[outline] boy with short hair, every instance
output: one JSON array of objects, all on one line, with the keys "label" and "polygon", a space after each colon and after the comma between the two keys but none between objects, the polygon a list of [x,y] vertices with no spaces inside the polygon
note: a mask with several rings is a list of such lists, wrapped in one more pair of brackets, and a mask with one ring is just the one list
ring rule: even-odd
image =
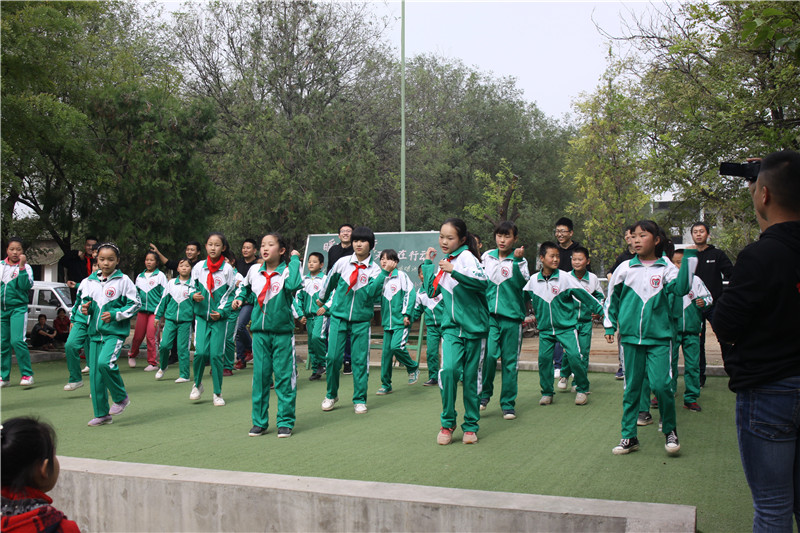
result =
[{"label": "boy with short hair", "polygon": [[[604,297],[600,283],[596,275],[587,270],[590,260],[589,250],[579,245],[573,251],[571,261],[573,268],[570,274],[576,278],[581,284],[596,300],[602,304]],[[593,313],[589,308],[578,301],[578,311],[576,331],[578,336],[578,343],[583,359],[584,366],[587,372],[591,345],[593,319],[600,318],[598,314]],[[566,391],[568,384],[568,378],[571,372],[568,360],[562,366],[561,378],[558,383],[559,390]]]},{"label": "boy with short hair", "polygon": [[324,272],[324,256],[318,252],[313,252],[308,255],[307,264],[309,275],[303,278],[303,287],[297,293],[295,303],[296,308],[301,317],[300,322],[306,326],[308,337],[308,351],[312,373],[308,380],[314,381],[320,380],[325,371],[325,363],[326,349],[324,333],[328,319],[328,307],[317,305],[318,294],[327,278]]},{"label": "boy with short hair", "polygon": [[484,253],[481,260],[484,271],[489,281],[486,293],[490,322],[487,353],[482,370],[483,376],[480,409],[485,410],[493,393],[493,384],[498,360],[501,361],[502,386],[500,396],[500,405],[504,419],[510,420],[515,419],[515,402],[517,394],[518,362],[522,339],[522,323],[526,314],[525,296],[522,289],[530,278],[527,262],[524,256],[524,247],[515,248],[518,237],[518,228],[512,221],[503,221],[494,231],[497,248]]},{"label": "boy with short hair", "polygon": [[[438,386],[439,382],[440,356],[440,346],[442,338],[441,327],[444,308],[442,301],[443,296],[440,294],[431,299],[424,290],[420,288],[416,293],[411,322],[418,320],[423,313],[425,317],[426,337],[426,358],[429,379],[422,385],[427,386]],[[421,282],[425,282],[422,271],[422,263],[418,268],[418,274]]]},{"label": "boy with short hair", "polygon": [[539,372],[542,395],[539,405],[548,405],[552,403],[554,390],[553,386],[554,376],[552,356],[555,343],[561,342],[573,373],[577,392],[575,400],[576,405],[584,405],[588,402],[589,383],[575,329],[577,324],[577,302],[585,304],[592,313],[598,314],[602,313],[602,306],[581,284],[574,276],[559,271],[560,256],[558,246],[552,242],[545,242],[540,246],[539,257],[543,268],[523,288],[531,299],[539,331]]},{"label": "boy with short hair", "polygon": [[30,339],[33,347],[48,350],[54,348],[52,342],[56,334],[54,328],[47,324],[47,317],[44,313],[37,316],[38,320],[32,331]]},{"label": "boy with short hair", "polygon": [[353,399],[355,414],[363,414],[367,412],[366,404],[368,380],[370,325],[374,312],[373,306],[382,289],[387,274],[397,266],[390,260],[383,271],[374,261],[370,254],[375,242],[374,232],[366,227],[357,227],[352,231],[353,255],[342,257],[332,267],[319,292],[318,305],[322,305],[332,297],[330,309],[331,316],[328,339],[327,372],[327,393],[322,403],[322,411],[331,411],[338,399],[339,373],[343,360],[346,338],[350,334],[354,388]]}]

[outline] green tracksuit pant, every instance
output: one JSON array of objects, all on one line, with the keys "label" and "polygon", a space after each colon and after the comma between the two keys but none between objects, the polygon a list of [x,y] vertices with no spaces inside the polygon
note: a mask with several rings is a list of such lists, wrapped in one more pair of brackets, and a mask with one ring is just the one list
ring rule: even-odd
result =
[{"label": "green tracksuit pant", "polygon": [[351,345],[351,361],[354,386],[353,399],[353,404],[366,404],[368,385],[370,329],[370,321],[351,322],[331,316],[328,337],[327,372],[327,398],[333,399],[338,397],[340,371],[343,360],[346,341],[349,334]]},{"label": "green tracksuit pant", "polygon": [[202,383],[203,375],[206,366],[210,364],[212,370],[213,392],[219,396],[222,392],[222,387],[224,364],[225,337],[227,321],[223,320],[214,321],[197,318],[195,324],[195,354],[193,368],[195,375],[195,386],[199,387]]},{"label": "green tracksuit pant", "polygon": [[316,372],[321,371],[325,368],[325,361],[327,348],[324,333],[325,328],[328,317],[312,315],[306,317],[306,326],[308,337],[308,349],[311,369]]},{"label": "green tracksuit pant", "polygon": [[692,403],[697,401],[700,395],[699,363],[700,345],[700,339],[699,334],[681,332],[673,345],[672,361],[673,377],[673,391],[677,391],[678,367],[679,348],[683,346],[684,364],[684,379],[685,391],[683,399],[684,403]]},{"label": "green tracksuit pant", "polygon": [[428,378],[439,380],[440,356],[440,346],[442,338],[442,334],[441,329],[437,326],[432,326],[426,325],[427,330],[426,335],[426,358],[428,370]]},{"label": "green tracksuit pant", "polygon": [[252,403],[252,412],[251,416],[253,425],[264,428],[268,428],[269,418],[268,414],[270,390],[274,375],[275,392],[278,404],[277,415],[277,427],[293,428],[296,420],[295,411],[297,383],[295,340],[293,333],[252,332],[253,358]]},{"label": "green tracksuit pant", "polygon": [[67,366],[69,374],[69,383],[76,383],[82,381],[80,357],[80,350],[85,347],[85,352],[88,362],[88,351],[89,353],[87,324],[76,322],[73,323],[64,347]]},{"label": "green tracksuit pant", "polygon": [[236,353],[235,352],[236,346],[235,341],[236,329],[238,320],[239,312],[232,311],[227,320],[225,326],[225,337],[224,360],[224,369],[233,371]]},{"label": "green tracksuit pant", "polygon": [[12,348],[15,353],[20,370],[21,376],[33,376],[29,349],[25,340],[27,323],[27,306],[21,306],[16,308],[0,312],[0,378],[4,381],[9,381],[12,358]]},{"label": "green tracksuit pant", "polygon": [[[579,322],[576,328],[578,336],[578,343],[584,368],[588,376],[589,357],[592,337],[592,322]],[[569,365],[569,360],[565,358],[562,365],[561,376],[568,378],[572,372]]]},{"label": "green tracksuit pant", "polygon": [[439,373],[439,383],[442,400],[441,426],[445,428],[456,428],[457,414],[455,406],[457,397],[459,379],[463,375],[463,389],[464,421],[461,427],[463,431],[477,432],[479,428],[478,422],[480,418],[479,397],[481,390],[481,372],[486,349],[486,339],[469,339],[460,337],[453,333],[457,330],[443,330],[442,364]]},{"label": "green tracksuit pant", "polygon": [[179,376],[185,379],[189,379],[190,375],[190,355],[189,351],[191,331],[191,322],[176,322],[169,319],[165,319],[159,349],[160,370],[167,370],[171,347],[175,344],[177,337],[177,347],[179,362]]},{"label": "green tracksuit pant", "polygon": [[[674,393],[672,386],[672,370],[670,345],[638,345],[623,343],[624,358],[625,388],[623,399],[622,432],[622,438],[632,438],[637,436],[637,418],[640,410],[649,411],[649,396],[648,392],[651,388],[658,400],[664,435],[676,428]],[[641,408],[647,396],[647,408]]]},{"label": "green tracksuit pant", "polygon": [[95,417],[103,417],[109,415],[109,392],[113,403],[120,403],[128,396],[117,363],[117,361],[124,343],[124,338],[113,336],[105,336],[101,339],[90,339],[89,359],[90,375],[90,386],[93,408]]},{"label": "green tracksuit pant", "polygon": [[396,358],[406,369],[408,373],[412,373],[419,369],[419,364],[412,359],[408,351],[406,346],[410,330],[410,326],[400,329],[384,331],[381,364],[381,379],[383,388],[391,391],[392,387],[393,359]]},{"label": "green tracksuit pant", "polygon": [[539,356],[538,360],[540,387],[543,396],[552,396],[554,392],[554,378],[553,355],[554,347],[556,342],[560,342],[564,350],[564,359],[569,363],[570,372],[575,375],[574,382],[577,392],[584,393],[588,392],[590,385],[586,369],[588,365],[584,366],[582,354],[579,347],[577,330],[573,329],[566,330],[555,330],[555,336],[552,331],[539,331]]},{"label": "green tracksuit pant", "polygon": [[504,410],[514,410],[516,398],[518,393],[518,376],[519,356],[522,340],[522,326],[519,320],[515,320],[495,315],[490,315],[490,326],[487,347],[487,353],[483,367],[483,376],[481,398],[489,400],[493,394],[495,374],[498,360],[501,361],[502,386],[500,396],[500,408]]}]

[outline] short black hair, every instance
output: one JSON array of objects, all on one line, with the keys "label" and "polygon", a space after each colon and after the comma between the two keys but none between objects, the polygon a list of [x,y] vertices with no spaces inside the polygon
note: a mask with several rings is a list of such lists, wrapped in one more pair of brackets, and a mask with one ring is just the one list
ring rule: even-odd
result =
[{"label": "short black hair", "polygon": [[514,237],[518,237],[518,228],[514,222],[506,220],[497,225],[494,231],[494,235],[511,235]]},{"label": "short black hair", "polygon": [[177,266],[181,266],[179,265],[183,262],[186,262],[191,268],[192,264],[191,260],[189,260],[189,258],[184,256],[177,260]]},{"label": "short black hair", "polygon": [[421,274],[422,272],[422,270],[423,264],[419,264],[418,269],[418,274]]},{"label": "short black hair", "polygon": [[86,235],[84,241],[85,242],[91,240],[98,242],[99,242],[99,240],[96,236],[92,235]]},{"label": "short black hair", "polygon": [[192,245],[196,247],[199,253],[202,249],[202,246],[200,242],[195,240],[191,240],[193,241],[188,241],[186,244],[186,246],[188,246]]},{"label": "short black hair", "polygon": [[792,150],[784,150],[768,154],[761,162],[759,181],[766,185],[773,196],[775,202],[780,206],[795,212],[800,212],[800,153]]},{"label": "short black hair", "polygon": [[375,242],[375,236],[372,230],[368,227],[362,226],[354,228],[351,237],[351,242],[360,241],[365,241],[369,243],[369,247],[370,251],[374,248]]},{"label": "short black hair", "polygon": [[554,249],[559,250],[559,248],[554,242],[550,241],[546,241],[541,244],[541,245],[539,249],[539,257],[545,257],[546,254],[549,249]]},{"label": "short black hair", "polygon": [[47,315],[45,314],[39,314],[37,318],[37,320],[43,318],[47,319]]},{"label": "short black hair", "polygon": [[251,238],[245,238],[242,244],[248,243],[252,244],[254,248],[258,249],[259,247],[259,245],[255,239]]},{"label": "short black hair", "polygon": [[18,417],[4,421],[0,430],[0,441],[2,445],[0,460],[3,466],[0,472],[2,487],[9,487],[16,492],[34,484],[34,477],[35,471],[44,460],[48,460],[48,470],[51,474],[55,466],[56,435],[53,427],[32,417]]},{"label": "short black hair", "polygon": [[316,257],[320,263],[320,264],[324,264],[325,262],[323,254],[318,252],[311,252],[308,257],[310,258],[312,257]]},{"label": "short black hair", "polygon": [[706,222],[702,221],[697,221],[692,224],[692,225],[690,229],[690,233],[696,227],[700,226],[704,227],[707,233],[710,233],[710,228],[708,224]]},{"label": "short black hair", "polygon": [[561,226],[565,226],[567,227],[569,231],[573,231],[574,229],[573,221],[570,219],[566,217],[562,217],[557,220],[554,227]]},{"label": "short black hair", "polygon": [[640,228],[645,231],[651,233],[654,237],[659,239],[659,241],[655,246],[655,254],[656,258],[661,257],[664,253],[666,235],[654,220],[641,220],[632,226],[633,229]]},{"label": "short black hair", "polygon": [[337,233],[342,231],[340,230],[345,227],[349,227],[352,231],[353,230],[355,229],[353,225],[348,223],[345,223],[339,226]]},{"label": "short black hair", "polygon": [[7,246],[9,246],[12,242],[16,242],[20,243],[20,246],[24,248],[24,244],[22,238],[21,238],[17,236],[12,236],[8,238]]},{"label": "short black hair", "polygon": [[582,246],[577,246],[572,250],[572,254],[577,253],[581,253],[585,256],[588,261],[590,258],[589,250],[586,248]]},{"label": "short black hair", "polygon": [[380,257],[381,259],[385,258],[392,261],[399,262],[399,259],[397,251],[393,249],[385,249],[381,251]]},{"label": "short black hair", "polygon": [[684,249],[680,248],[676,248],[673,252],[673,256],[677,254],[684,255]]}]

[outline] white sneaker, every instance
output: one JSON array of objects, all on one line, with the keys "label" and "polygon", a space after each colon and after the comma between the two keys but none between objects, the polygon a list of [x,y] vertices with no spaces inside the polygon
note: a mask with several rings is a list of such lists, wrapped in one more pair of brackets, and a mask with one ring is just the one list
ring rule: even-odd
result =
[{"label": "white sneaker", "polygon": [[29,386],[34,384],[34,378],[31,376],[23,376],[20,382],[20,386]]},{"label": "white sneaker", "polygon": [[580,392],[576,394],[575,403],[577,405],[584,405],[587,403],[588,399],[587,395],[584,393],[580,393]]},{"label": "white sneaker", "polygon": [[82,374],[86,374],[90,373],[90,369],[88,365],[86,365],[81,371]]},{"label": "white sneaker", "polygon": [[204,388],[202,384],[199,387],[195,386],[193,386],[192,390],[189,396],[190,400],[198,400],[200,399],[203,392],[204,392]]},{"label": "white sneaker", "polygon": [[557,387],[560,390],[566,391],[567,387],[567,378],[565,377],[561,377],[558,382]]},{"label": "white sneaker", "polygon": [[135,357],[128,357],[128,363],[130,368],[135,368],[136,366],[136,361]]},{"label": "white sneaker", "polygon": [[561,376],[561,369],[554,369],[554,377],[556,378],[560,378]]},{"label": "white sneaker", "polygon": [[363,414],[367,412],[367,408],[366,404],[360,403],[359,404],[355,404],[354,408],[355,414]]},{"label": "white sneaker", "polygon": [[330,411],[333,409],[334,405],[338,400],[338,397],[333,399],[330,399],[326,397],[323,401],[321,406],[323,411]]},{"label": "white sneaker", "polygon": [[552,404],[553,398],[554,397],[545,395],[543,396],[542,396],[539,402],[539,405],[548,405]]},{"label": "white sneaker", "polygon": [[143,369],[146,372],[150,372],[158,370],[158,367],[155,365],[149,365]]},{"label": "white sneaker", "polygon": [[226,404],[225,400],[223,399],[221,395],[214,394],[213,397],[213,405],[216,406],[225,406]]},{"label": "white sneaker", "polygon": [[155,375],[155,379],[157,380],[161,380],[164,376],[164,372],[162,369],[158,369],[158,370]]},{"label": "white sneaker", "polygon": [[79,388],[84,386],[83,381],[78,381],[80,382],[72,382],[65,385],[64,388],[65,391],[73,391]]},{"label": "white sneaker", "polygon": [[175,383],[185,383],[190,381],[190,379],[180,377],[175,380]]},{"label": "white sneaker", "polygon": [[6,380],[0,380],[0,388],[6,387],[10,386],[10,381]]}]

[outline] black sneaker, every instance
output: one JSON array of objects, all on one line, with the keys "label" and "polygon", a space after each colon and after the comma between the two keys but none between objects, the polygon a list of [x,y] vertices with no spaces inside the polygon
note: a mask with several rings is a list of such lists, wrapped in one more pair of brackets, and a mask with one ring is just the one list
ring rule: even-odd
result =
[{"label": "black sneaker", "polygon": [[291,436],[292,434],[292,429],[287,427],[279,427],[278,430],[278,438],[287,438]]},{"label": "black sneaker", "polygon": [[482,398],[480,401],[480,411],[485,410],[489,402],[489,399],[487,398]]},{"label": "black sneaker", "polygon": [[621,366],[615,374],[615,379],[620,380],[624,379],[624,372]]},{"label": "black sneaker", "polygon": [[696,402],[684,402],[684,408],[695,412],[701,412],[702,410],[701,406]]},{"label": "black sneaker", "polygon": [[438,380],[434,378],[432,378],[427,381],[423,383],[423,386],[438,386]]},{"label": "black sneaker", "polygon": [[644,412],[639,412],[637,420],[637,426],[645,426],[653,424],[653,420],[652,416],[649,412],[643,411]]},{"label": "black sneaker", "polygon": [[248,435],[252,437],[259,436],[260,436],[266,433],[266,428],[261,427],[257,426],[253,426],[249,432]]},{"label": "black sneaker", "polygon": [[351,375],[352,374],[352,370],[351,361],[344,361],[343,366],[343,374],[347,375]]},{"label": "black sneaker", "polygon": [[315,371],[316,372],[313,372],[309,378],[310,381],[313,381],[320,380],[322,375]]},{"label": "black sneaker", "polygon": [[512,420],[516,418],[515,411],[516,410],[510,409],[505,409],[507,410],[502,410],[503,414],[503,418],[507,420]]},{"label": "black sneaker", "polygon": [[677,454],[680,450],[680,446],[676,431],[677,430],[673,430],[666,435],[666,439],[665,448],[667,452],[671,455]]},{"label": "black sneaker", "polygon": [[628,454],[639,449],[639,443],[638,438],[634,437],[629,439],[622,439],[618,445],[612,449],[612,453],[616,455]]}]

